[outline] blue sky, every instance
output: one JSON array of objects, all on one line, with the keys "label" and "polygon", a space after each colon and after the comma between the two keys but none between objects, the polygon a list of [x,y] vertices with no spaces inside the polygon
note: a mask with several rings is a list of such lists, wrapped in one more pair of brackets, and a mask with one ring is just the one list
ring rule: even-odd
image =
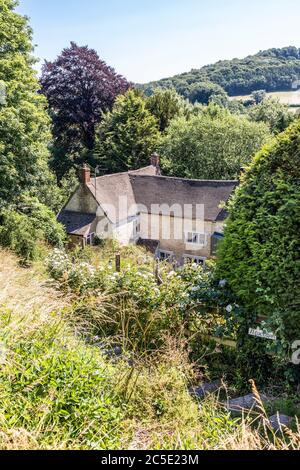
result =
[{"label": "blue sky", "polygon": [[97,50],[100,56],[118,71],[134,82],[145,82],[169,76],[224,59],[249,55],[263,49],[293,45],[300,47],[300,4],[299,0],[150,0],[20,0],[19,12],[28,15],[34,31],[34,41],[36,45],[36,55],[42,60],[53,60],[70,41],[74,41],[81,45],[88,45]]}]

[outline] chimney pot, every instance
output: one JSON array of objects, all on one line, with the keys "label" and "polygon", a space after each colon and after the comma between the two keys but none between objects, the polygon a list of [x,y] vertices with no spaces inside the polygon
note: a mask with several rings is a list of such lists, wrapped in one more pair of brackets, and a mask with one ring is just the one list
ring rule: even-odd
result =
[{"label": "chimney pot", "polygon": [[84,164],[80,171],[80,180],[82,184],[87,185],[91,180],[91,172],[89,166],[86,164]]},{"label": "chimney pot", "polygon": [[160,163],[160,157],[157,153],[153,153],[150,158],[151,165],[156,168],[157,172],[157,175],[159,175],[161,174]]}]

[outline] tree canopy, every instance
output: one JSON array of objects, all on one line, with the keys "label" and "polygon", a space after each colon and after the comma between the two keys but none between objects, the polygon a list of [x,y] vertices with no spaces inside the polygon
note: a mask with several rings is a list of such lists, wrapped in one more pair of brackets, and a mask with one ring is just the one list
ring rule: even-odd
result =
[{"label": "tree canopy", "polygon": [[160,147],[164,168],[171,176],[206,179],[234,179],[239,177],[242,167],[249,163],[252,157],[267,140],[271,136],[265,123],[253,123],[245,117],[231,114],[228,110],[212,104],[207,107],[199,107],[197,114],[187,119],[183,117],[173,120],[163,139]]},{"label": "tree canopy", "polygon": [[34,62],[32,56],[32,32],[28,25],[27,19],[14,11],[17,2],[10,0],[0,0],[0,79],[2,94],[2,98],[0,102],[0,204],[7,204],[16,200],[26,191],[45,202],[53,202],[54,193],[51,188],[56,191],[53,177],[50,173],[47,165],[49,156],[47,148],[50,138],[50,122],[46,112],[46,99],[39,93],[39,85],[32,66]]},{"label": "tree canopy", "polygon": [[170,89],[163,90],[159,88],[155,90],[154,94],[146,99],[146,107],[157,120],[159,124],[159,128],[161,132],[164,132],[167,128],[172,120],[173,119],[178,116],[185,113],[188,107],[188,105],[184,99],[174,90]]},{"label": "tree canopy", "polygon": [[265,98],[264,100],[257,104],[249,108],[248,113],[250,117],[253,121],[260,122],[264,122],[269,125],[271,132],[276,133],[282,132],[291,124],[295,117],[289,110],[289,107],[272,98]]},{"label": "tree canopy", "polygon": [[116,172],[127,171],[131,169],[137,169],[143,166],[148,166],[151,153],[156,150],[160,139],[160,134],[158,128],[158,123],[154,116],[146,109],[146,104],[142,97],[137,94],[133,91],[128,91],[127,94],[118,97],[111,112],[106,114],[97,134],[98,139],[96,151],[96,163],[101,165],[102,171],[110,173]]},{"label": "tree canopy", "polygon": [[154,89],[158,87],[165,88],[175,88],[177,92],[188,98],[191,89],[196,89],[201,83],[206,82],[220,86],[224,90],[231,96],[246,95],[258,90],[264,90],[268,92],[274,91],[291,90],[292,81],[298,80],[300,73],[300,49],[293,47],[287,47],[280,49],[271,49],[266,51],[262,51],[255,55],[249,56],[243,59],[237,59],[221,61],[198,69],[194,69],[189,72],[154,82],[143,85],[143,88],[147,94],[152,94]]},{"label": "tree canopy", "polygon": [[111,109],[117,96],[127,91],[130,86],[126,79],[119,75],[103,61],[99,57],[96,51],[86,47],[81,47],[72,42],[69,48],[64,49],[59,57],[53,62],[45,62],[42,71],[41,83],[43,92],[47,98],[49,105],[53,122],[54,143],[52,164],[58,176],[62,177],[74,164],[81,162],[85,152],[92,152],[94,148],[96,127],[101,122],[103,113]]}]

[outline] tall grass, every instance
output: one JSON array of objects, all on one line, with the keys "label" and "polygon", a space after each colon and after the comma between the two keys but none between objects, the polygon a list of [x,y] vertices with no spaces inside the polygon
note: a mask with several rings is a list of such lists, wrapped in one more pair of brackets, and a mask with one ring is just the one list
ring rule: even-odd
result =
[{"label": "tall grass", "polygon": [[[86,327],[89,332],[89,319],[77,326],[77,320],[70,321],[73,311],[78,311],[81,300],[69,294],[62,294],[49,285],[49,281],[41,266],[35,265],[29,269],[21,269],[15,257],[0,249],[0,337],[1,349],[0,380],[0,449],[215,449],[300,449],[299,434],[285,430],[276,437],[268,427],[263,409],[259,410],[256,417],[233,418],[220,402],[218,394],[201,402],[195,401],[189,394],[189,385],[197,381],[180,334],[175,338],[166,333],[160,347],[150,355],[135,355],[131,364],[126,361],[112,362],[104,358],[99,347],[89,345],[82,333]],[[104,294],[95,300],[95,311],[99,312],[99,324],[118,299]]]}]

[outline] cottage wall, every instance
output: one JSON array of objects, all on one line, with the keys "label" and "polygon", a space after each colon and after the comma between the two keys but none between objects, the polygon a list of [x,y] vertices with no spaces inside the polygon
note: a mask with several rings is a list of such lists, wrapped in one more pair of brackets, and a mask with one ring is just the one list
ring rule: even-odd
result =
[{"label": "cottage wall", "polygon": [[[189,255],[197,257],[210,258],[211,256],[212,242],[211,237],[216,232],[223,233],[224,229],[224,223],[219,222],[217,223],[206,221],[197,221],[187,220],[183,223],[182,219],[167,216],[148,214],[141,214],[141,238],[146,239],[160,240],[160,249],[164,251],[169,251],[174,253],[174,255],[178,262],[181,262],[184,255]],[[194,231],[206,234],[206,241],[205,246],[201,247],[194,245],[192,246],[186,243],[186,234],[191,231]]]},{"label": "cottage wall", "polygon": [[87,187],[81,185],[74,194],[64,209],[67,211],[77,212],[89,214],[96,214],[98,206],[96,201]]},{"label": "cottage wall", "polygon": [[113,238],[119,241],[119,243],[123,246],[125,246],[137,242],[139,238],[139,235],[134,234],[134,221],[139,219],[137,218],[132,218],[128,220],[122,223],[122,222],[118,224],[113,227]]}]

